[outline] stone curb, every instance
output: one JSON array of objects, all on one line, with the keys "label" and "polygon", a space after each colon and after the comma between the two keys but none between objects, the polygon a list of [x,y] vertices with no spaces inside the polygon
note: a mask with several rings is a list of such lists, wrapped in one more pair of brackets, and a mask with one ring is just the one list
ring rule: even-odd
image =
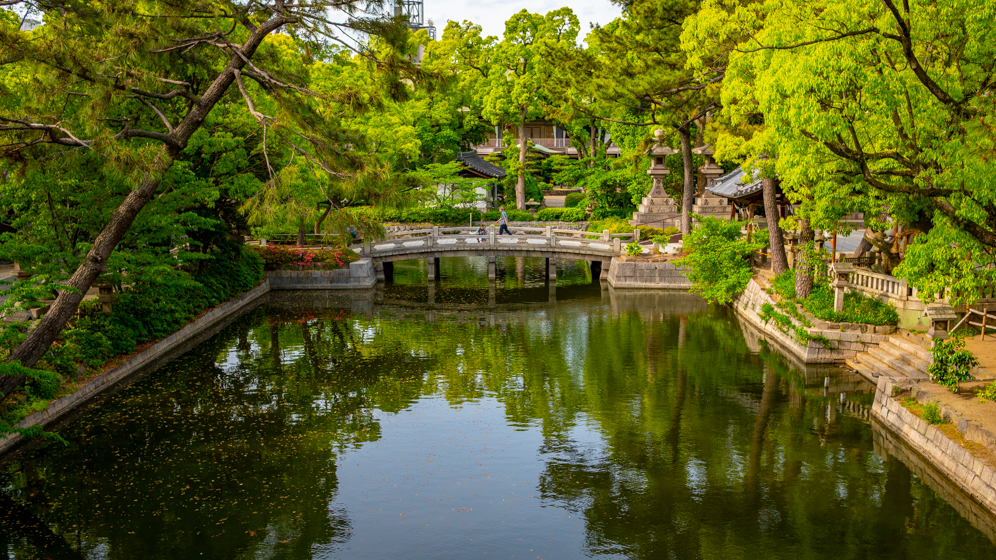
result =
[{"label": "stone curb", "polygon": [[896,384],[881,376],[876,389],[875,399],[872,409],[873,415],[886,427],[901,438],[907,445],[925,458],[938,470],[992,514],[996,514],[996,470],[974,456],[960,445],[949,438],[933,426],[913,414],[892,397]]},{"label": "stone curb", "polygon": [[[20,428],[27,428],[37,426],[47,427],[74,410],[84,405],[104,391],[115,385],[163,355],[197,336],[219,322],[240,311],[271,290],[269,280],[264,280],[261,284],[238,297],[220,305],[134,356],[124,363],[85,384],[72,394],[61,397],[51,402],[46,410],[33,413],[16,425]],[[10,452],[26,440],[16,434],[12,434],[0,441],[0,456]]]}]

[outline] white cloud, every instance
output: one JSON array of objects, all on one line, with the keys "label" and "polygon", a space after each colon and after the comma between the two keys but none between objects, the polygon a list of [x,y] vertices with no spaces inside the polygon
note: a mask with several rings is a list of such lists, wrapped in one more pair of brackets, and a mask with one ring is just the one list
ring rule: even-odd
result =
[{"label": "white cloud", "polygon": [[437,37],[441,37],[448,20],[461,21],[468,20],[482,26],[484,35],[493,35],[500,38],[503,33],[506,20],[514,14],[524,9],[534,13],[544,14],[566,5],[572,9],[581,22],[579,39],[583,39],[589,31],[592,23],[604,25],[621,15],[620,9],[608,0],[584,0],[567,3],[553,0],[424,0],[425,19],[432,20],[437,30]]}]

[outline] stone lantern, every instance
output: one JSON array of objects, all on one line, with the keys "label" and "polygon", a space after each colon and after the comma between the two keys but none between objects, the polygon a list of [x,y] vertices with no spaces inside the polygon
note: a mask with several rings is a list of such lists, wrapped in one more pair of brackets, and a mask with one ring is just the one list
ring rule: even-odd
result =
[{"label": "stone lantern", "polygon": [[852,264],[844,262],[835,262],[830,267],[830,271],[833,281],[831,285],[834,289],[834,312],[841,312],[843,309],[845,289],[850,286],[849,277],[855,270]]},{"label": "stone lantern", "polygon": [[698,168],[698,174],[697,195],[701,196],[705,193],[704,189],[713,185],[719,177],[721,177],[726,172],[714,160],[713,156],[715,152],[711,145],[708,144],[692,149],[693,153],[704,156],[705,164]]},{"label": "stone lantern", "polygon": [[958,320],[958,316],[950,305],[942,301],[933,303],[927,305],[924,311],[924,315],[929,319],[930,325],[926,334],[932,339],[943,340],[948,338],[948,330],[950,321]]},{"label": "stone lantern", "polygon": [[714,152],[712,146],[708,144],[691,150],[696,154],[704,156],[706,161],[698,170],[697,193],[694,199],[692,211],[697,214],[704,216],[712,216],[718,218],[727,218],[729,214],[729,200],[704,189],[714,184],[718,178],[724,174],[724,170],[715,162],[712,156]]},{"label": "stone lantern", "polygon": [[670,172],[666,165],[666,156],[678,153],[677,151],[662,144],[663,130],[658,129],[654,132],[655,138],[655,143],[648,153],[651,157],[651,165],[646,174],[651,176],[653,183],[650,193],[641,201],[631,223],[635,225],[648,224],[665,227],[667,222],[680,217],[680,209],[676,203],[665,191],[663,185],[663,180]]}]

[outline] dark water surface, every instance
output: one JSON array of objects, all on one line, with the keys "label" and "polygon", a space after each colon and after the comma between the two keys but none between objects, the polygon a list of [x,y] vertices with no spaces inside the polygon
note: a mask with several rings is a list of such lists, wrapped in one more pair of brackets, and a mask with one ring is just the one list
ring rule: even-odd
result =
[{"label": "dark water surface", "polygon": [[2,467],[0,547],[11,558],[183,559],[188,558],[662,558],[695,559],[809,558],[996,559],[996,547],[960,514],[965,504],[945,502],[897,457],[876,454],[876,427],[869,423],[870,388],[841,368],[800,368],[746,336],[728,308],[710,308],[693,295],[603,292],[580,263],[564,263],[555,292],[546,285],[541,262],[506,260],[497,288],[489,290],[483,260],[443,260],[443,282],[430,287],[418,273],[425,263],[398,264],[394,284],[376,293],[280,292],[216,336],[96,406],[62,431],[70,446],[46,445]]}]

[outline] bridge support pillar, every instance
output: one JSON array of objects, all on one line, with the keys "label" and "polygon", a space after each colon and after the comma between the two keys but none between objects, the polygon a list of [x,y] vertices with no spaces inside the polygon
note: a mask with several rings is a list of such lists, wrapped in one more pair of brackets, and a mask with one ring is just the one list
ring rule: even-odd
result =
[{"label": "bridge support pillar", "polygon": [[385,263],[378,263],[374,266],[375,270],[377,282],[385,282]]},{"label": "bridge support pillar", "polygon": [[557,275],[556,259],[547,257],[546,260],[546,276],[547,280],[551,282],[555,285],[556,281]]},{"label": "bridge support pillar", "polygon": [[600,269],[600,273],[599,280],[608,280],[609,269],[611,265],[611,261],[602,261]]},{"label": "bridge support pillar", "polygon": [[435,282],[430,281],[428,284],[428,305],[432,306],[435,305],[435,289],[436,287]]},{"label": "bridge support pillar", "polygon": [[439,279],[439,271],[440,257],[431,257],[426,259],[428,267],[428,280],[431,282]]},{"label": "bridge support pillar", "polygon": [[488,307],[491,308],[495,307],[496,303],[496,283],[492,281],[493,282],[489,282]]},{"label": "bridge support pillar", "polygon": [[488,275],[489,281],[496,281],[496,257],[490,256],[488,259]]}]

